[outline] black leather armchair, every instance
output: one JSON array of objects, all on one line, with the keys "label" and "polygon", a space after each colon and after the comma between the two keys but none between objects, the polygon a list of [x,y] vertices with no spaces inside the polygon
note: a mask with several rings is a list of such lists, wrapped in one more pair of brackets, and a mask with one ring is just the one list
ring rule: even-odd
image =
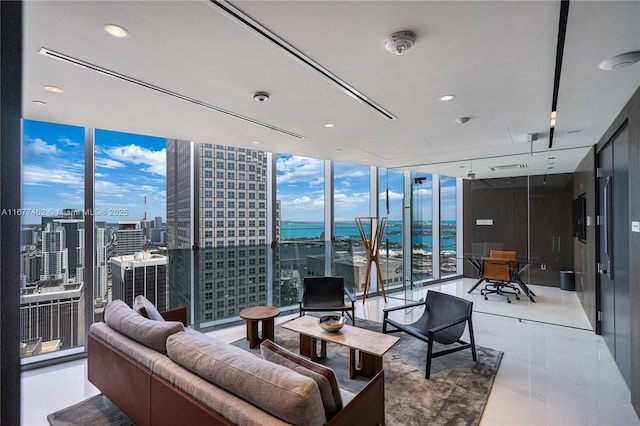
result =
[{"label": "black leather armchair", "polygon": [[[339,311],[344,315],[346,313],[351,319],[355,327],[355,297],[348,289],[344,287],[344,277],[339,277],[324,276],[320,277],[305,277],[303,281],[303,287],[299,296],[300,316],[307,312],[320,312]],[[345,295],[349,301],[345,303]]]},{"label": "black leather armchair", "polygon": [[[462,298],[430,290],[427,294],[426,300],[402,306],[384,309],[383,333],[404,332],[427,343],[427,353],[425,378],[430,379],[431,359],[462,350],[471,348],[473,361],[477,361],[476,351],[472,323],[472,312],[473,302]],[[389,312],[419,306],[425,306],[423,314],[416,322],[409,324],[403,324],[387,317]],[[446,345],[456,344],[456,346],[433,353],[433,341]],[[460,340],[467,324],[469,329],[470,343]],[[387,330],[387,325],[391,325],[394,329]]]}]

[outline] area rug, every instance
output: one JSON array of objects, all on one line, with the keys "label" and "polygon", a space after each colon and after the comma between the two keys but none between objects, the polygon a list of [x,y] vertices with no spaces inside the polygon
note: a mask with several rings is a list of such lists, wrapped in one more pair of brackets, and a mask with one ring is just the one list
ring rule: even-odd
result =
[{"label": "area rug", "polygon": [[[401,340],[384,355],[386,424],[391,426],[436,425],[478,425],[494,381],[503,353],[493,349],[477,346],[478,362],[473,362],[470,349],[432,359],[431,379],[425,380],[426,352],[426,343],[402,333],[395,333]],[[348,361],[349,357],[349,348],[327,342],[327,357],[321,363],[332,368],[335,372],[342,388],[355,392],[363,388],[368,380],[363,378],[349,379]],[[275,334],[276,343],[298,354],[299,346],[299,338],[297,333],[276,325]],[[357,318],[356,326],[376,331],[382,331],[382,324]],[[232,344],[259,355],[260,348],[249,349],[245,338]],[[441,349],[436,342],[434,350]]]},{"label": "area rug", "polygon": [[84,426],[88,425],[95,426],[135,426],[134,422],[127,416],[105,396],[101,393],[88,399],[48,415],[47,418],[50,426]]}]

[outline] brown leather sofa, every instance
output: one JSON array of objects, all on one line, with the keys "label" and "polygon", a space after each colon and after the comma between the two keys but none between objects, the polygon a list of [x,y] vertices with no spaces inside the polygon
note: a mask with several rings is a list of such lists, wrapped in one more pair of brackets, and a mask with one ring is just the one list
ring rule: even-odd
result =
[{"label": "brown leather sofa", "polygon": [[[88,379],[106,396],[138,425],[231,425],[235,424],[252,425],[272,425],[305,424],[301,421],[286,421],[251,403],[250,395],[237,395],[216,385],[173,361],[163,350],[161,338],[153,340],[148,336],[155,333],[130,333],[131,324],[113,328],[107,323],[93,323],[88,336]],[[341,389],[347,397],[343,408],[325,424],[331,425],[384,425],[384,376],[382,371],[355,395]],[[136,327],[164,328],[161,332],[169,336],[168,341],[175,340],[180,336],[194,335],[193,341],[217,340],[182,326],[186,321],[186,310],[163,312],[163,317],[179,321],[168,321],[164,324],[144,318],[140,319],[132,316],[123,308],[128,321],[133,320]],[[265,389],[257,385],[253,391],[264,394]],[[261,362],[269,362],[256,357]]]}]

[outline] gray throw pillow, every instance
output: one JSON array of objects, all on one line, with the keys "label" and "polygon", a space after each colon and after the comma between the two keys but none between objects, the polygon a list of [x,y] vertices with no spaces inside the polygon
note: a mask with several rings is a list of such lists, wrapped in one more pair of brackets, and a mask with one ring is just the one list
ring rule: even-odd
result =
[{"label": "gray throw pillow", "polygon": [[142,295],[139,295],[135,297],[133,305],[133,309],[137,312],[144,317],[152,320],[161,321],[165,321],[161,314],[157,309],[147,298]]},{"label": "gray throw pillow", "polygon": [[166,343],[168,337],[180,331],[184,331],[184,327],[181,322],[171,321],[156,321],[145,318],[131,309],[128,305],[121,300],[117,299],[108,303],[105,309],[105,323],[110,327],[138,342],[155,350],[167,354]]}]

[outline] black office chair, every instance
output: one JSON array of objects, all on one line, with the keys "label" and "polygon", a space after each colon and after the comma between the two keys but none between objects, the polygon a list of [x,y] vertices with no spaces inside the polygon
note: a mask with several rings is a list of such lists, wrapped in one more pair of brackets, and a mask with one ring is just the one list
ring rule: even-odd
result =
[{"label": "black office chair", "polygon": [[[340,311],[344,317],[345,312],[351,319],[355,327],[355,298],[351,292],[344,286],[344,277],[339,277],[323,276],[321,277],[305,277],[303,281],[303,287],[299,296],[300,316],[307,312],[317,312]],[[345,295],[349,300],[345,304]]]},{"label": "black office chair", "polygon": [[[431,359],[469,348],[471,348],[473,361],[477,361],[475,343],[472,325],[472,312],[473,302],[462,298],[430,290],[427,294],[426,300],[402,306],[384,309],[383,333],[404,332],[427,343],[427,353],[425,378],[430,379]],[[419,306],[425,306],[423,314],[416,322],[409,324],[404,324],[388,318],[389,312]],[[454,347],[435,352],[433,352],[433,341],[446,345],[459,344]],[[468,323],[470,343],[462,341],[461,337]],[[387,330],[388,325],[395,327],[395,329]]]}]

